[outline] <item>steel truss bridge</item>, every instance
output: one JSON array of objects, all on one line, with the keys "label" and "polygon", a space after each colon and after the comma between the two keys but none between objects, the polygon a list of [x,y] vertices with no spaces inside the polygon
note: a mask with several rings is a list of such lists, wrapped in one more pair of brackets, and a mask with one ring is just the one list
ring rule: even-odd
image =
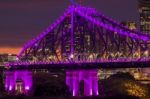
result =
[{"label": "steel truss bridge", "polygon": [[[9,63],[7,65],[10,70],[14,69],[16,71],[7,71],[6,73],[5,86],[6,90],[11,91],[16,90],[16,83],[17,79],[21,79],[24,83],[24,87],[22,92],[28,92],[32,87],[32,72],[25,70],[28,69],[48,69],[52,68],[61,69],[66,69],[66,83],[70,89],[69,89],[73,96],[79,96],[80,83],[83,79],[84,83],[84,95],[88,96],[95,95],[99,95],[98,86],[97,68],[121,68],[138,67],[142,68],[143,67],[150,67],[150,44],[149,46],[150,37],[149,35],[136,31],[131,30],[119,23],[107,17],[101,13],[99,13],[96,9],[87,7],[73,5],[68,8],[64,14],[42,33],[34,39],[30,41],[25,45],[21,51],[18,56],[18,61]],[[22,71],[18,71],[18,69],[23,69]],[[90,70],[84,70],[88,68]],[[81,70],[79,69],[84,68]]]},{"label": "steel truss bridge", "polygon": [[[77,64],[93,64],[97,63],[101,67],[109,67],[103,64],[111,64],[109,65],[111,68],[113,63],[119,63],[121,68],[124,63],[128,63],[126,67],[132,67],[136,66],[141,67],[148,66],[150,53],[149,54],[150,48],[149,43],[150,39],[149,35],[136,31],[131,30],[119,23],[107,17],[101,13],[99,13],[96,9],[87,7],[79,6],[70,6],[66,11],[63,16],[62,16],[43,32],[38,36],[34,39],[30,41],[25,45],[21,51],[18,56],[19,60],[15,62],[6,65],[13,67],[24,65],[30,66],[31,65],[48,65],[46,64],[53,65],[64,65],[72,63]],[[142,63],[137,66],[135,63]],[[134,64],[136,65],[128,65],[130,63]]]}]

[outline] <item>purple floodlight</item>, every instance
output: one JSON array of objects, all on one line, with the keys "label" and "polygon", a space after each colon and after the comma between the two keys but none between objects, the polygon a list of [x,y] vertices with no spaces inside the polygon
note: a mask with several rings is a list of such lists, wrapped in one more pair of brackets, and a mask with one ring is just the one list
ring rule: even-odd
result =
[{"label": "purple floodlight", "polygon": [[12,91],[12,85],[9,85],[9,91]]},{"label": "purple floodlight", "polygon": [[30,87],[29,86],[25,86],[25,90],[28,90],[26,91],[30,90]]}]

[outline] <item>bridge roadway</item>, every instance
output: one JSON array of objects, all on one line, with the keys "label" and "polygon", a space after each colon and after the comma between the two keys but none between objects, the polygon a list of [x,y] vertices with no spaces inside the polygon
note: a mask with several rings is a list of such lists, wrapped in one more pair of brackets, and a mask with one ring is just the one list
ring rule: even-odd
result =
[{"label": "bridge roadway", "polygon": [[89,69],[106,68],[143,68],[150,67],[150,58],[146,58],[142,59],[136,58],[138,59],[125,59],[109,60],[104,60],[88,61],[74,61],[58,62],[50,62],[46,61],[42,62],[44,61],[34,62],[16,62],[7,64],[7,68],[12,69]]}]

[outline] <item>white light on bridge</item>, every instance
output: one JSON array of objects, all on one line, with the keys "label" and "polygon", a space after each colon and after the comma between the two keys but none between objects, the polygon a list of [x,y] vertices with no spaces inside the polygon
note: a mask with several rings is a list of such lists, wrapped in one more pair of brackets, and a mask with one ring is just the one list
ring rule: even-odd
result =
[{"label": "white light on bridge", "polygon": [[72,53],[69,58],[72,59],[74,58],[74,55]]}]

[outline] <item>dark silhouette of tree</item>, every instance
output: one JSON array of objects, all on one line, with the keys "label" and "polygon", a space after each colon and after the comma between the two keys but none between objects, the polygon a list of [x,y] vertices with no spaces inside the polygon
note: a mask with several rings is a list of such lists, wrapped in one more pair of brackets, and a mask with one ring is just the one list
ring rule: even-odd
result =
[{"label": "dark silhouette of tree", "polygon": [[149,96],[149,91],[146,85],[144,85],[136,81],[133,76],[128,73],[119,73],[121,72],[118,73],[113,75],[106,79],[99,81],[99,90],[102,95],[109,96],[125,95],[129,96],[128,95],[139,97],[142,98],[148,98]]},{"label": "dark silhouette of tree", "polygon": [[111,79],[116,78],[121,78],[134,80],[136,79],[128,72],[122,73],[124,72],[117,72],[117,73],[110,76],[109,78],[113,78]]},{"label": "dark silhouette of tree", "polygon": [[49,74],[45,73],[41,74],[38,74],[34,75],[33,80],[34,78],[34,88],[33,86],[34,92],[34,96],[68,96],[70,95],[69,91],[69,87],[66,85],[64,77],[56,75]]}]

